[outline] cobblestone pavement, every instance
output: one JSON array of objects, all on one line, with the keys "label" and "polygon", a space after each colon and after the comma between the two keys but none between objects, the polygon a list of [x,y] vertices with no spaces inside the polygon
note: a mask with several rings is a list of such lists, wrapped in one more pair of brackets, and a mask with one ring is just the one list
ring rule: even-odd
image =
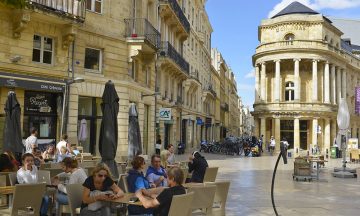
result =
[{"label": "cobblestone pavement", "polygon": [[[360,215],[360,181],[355,178],[349,179],[341,179],[332,177],[331,173],[334,167],[341,167],[341,159],[329,159],[329,162],[320,171],[320,179],[323,181],[301,182],[293,181],[292,175],[294,166],[292,158],[289,158],[287,166],[280,161],[276,177],[275,186],[275,201],[279,215],[285,216],[292,215],[325,216],[336,215]],[[248,157],[230,156],[211,154],[203,154],[206,158],[210,166],[219,166],[219,171],[217,180],[230,180],[231,184],[227,202],[227,216],[238,215],[260,216],[271,215],[275,215],[272,208],[270,193],[272,173],[276,160],[276,156]],[[186,160],[189,155],[177,156],[177,160]],[[360,167],[360,164],[348,164],[348,166],[353,168]]]}]

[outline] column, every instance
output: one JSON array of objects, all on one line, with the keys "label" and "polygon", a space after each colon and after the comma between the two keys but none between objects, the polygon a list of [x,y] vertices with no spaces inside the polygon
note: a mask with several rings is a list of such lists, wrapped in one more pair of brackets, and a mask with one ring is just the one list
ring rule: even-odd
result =
[{"label": "column", "polygon": [[327,61],[325,62],[324,75],[324,103],[330,103],[330,87],[329,66],[329,62]]},{"label": "column", "polygon": [[259,71],[260,69],[258,64],[256,64],[255,69],[255,102],[258,102],[259,100],[260,91],[259,87],[260,83],[259,77],[260,75],[260,71]]},{"label": "column", "polygon": [[260,136],[263,135],[264,135],[263,140],[264,144],[265,143],[267,142],[266,137],[266,119],[267,118],[264,117],[260,118]]},{"label": "column", "polygon": [[336,100],[336,83],[335,68],[336,70],[334,63],[331,67],[331,85],[330,89],[331,93],[331,100],[332,104],[336,104],[337,103]]},{"label": "column", "polygon": [[295,89],[294,100],[296,101],[300,101],[300,90],[299,73],[299,63],[301,59],[294,59],[294,85]]},{"label": "column", "polygon": [[254,127],[255,132],[254,130],[254,134],[256,137],[260,137],[260,130],[259,125],[260,127],[259,123],[259,119],[257,118],[255,118],[254,121],[254,125],[255,129]]},{"label": "column", "polygon": [[331,141],[330,136],[331,138],[330,133],[330,120],[329,118],[325,118],[324,133],[324,145],[323,154],[329,156],[330,156],[330,145]]},{"label": "column", "polygon": [[264,61],[261,65],[261,76],[260,80],[261,84],[260,83],[261,91],[260,96],[262,101],[265,101],[266,97],[266,64]]},{"label": "column", "polygon": [[280,134],[280,118],[275,118],[275,137],[274,137],[276,142],[276,146],[275,148],[276,150],[280,150],[280,143],[281,139]]},{"label": "column", "polygon": [[318,60],[313,60],[312,69],[312,96],[313,102],[319,101],[318,100],[318,90],[317,86],[318,86],[317,68],[317,64]]},{"label": "column", "polygon": [[299,118],[295,118],[294,121],[294,155],[296,156],[300,155],[297,153],[299,153],[300,145],[300,131]]},{"label": "column", "polygon": [[275,85],[274,98],[275,102],[279,102],[280,100],[280,60],[273,61],[275,62]]},{"label": "column", "polygon": [[342,73],[341,75],[341,70],[338,66],[337,68],[336,74],[337,84],[336,82],[337,89],[337,99],[339,104],[340,102],[340,100],[342,96],[341,91],[341,85],[342,87],[341,79]]},{"label": "column", "polygon": [[331,135],[330,142],[330,146],[332,146],[334,142],[334,138],[336,138],[337,132],[336,134],[337,124],[336,119],[332,119],[331,122],[331,127],[330,131]]},{"label": "column", "polygon": [[342,69],[342,87],[341,92],[342,98],[345,98],[346,100],[346,94],[347,84],[347,80],[346,73],[345,69]]},{"label": "column", "polygon": [[[312,145],[313,149],[318,143],[317,138],[317,133],[318,119],[313,119],[312,126]],[[311,148],[310,151],[311,153]]]}]

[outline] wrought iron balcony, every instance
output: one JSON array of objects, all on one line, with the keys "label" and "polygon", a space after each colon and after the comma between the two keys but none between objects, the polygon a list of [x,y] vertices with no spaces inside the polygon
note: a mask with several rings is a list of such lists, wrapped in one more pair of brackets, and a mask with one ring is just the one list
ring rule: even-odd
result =
[{"label": "wrought iron balcony", "polygon": [[189,75],[189,64],[176,50],[169,42],[161,42],[160,51],[160,56],[168,57],[169,58],[173,60],[181,69],[186,75]]},{"label": "wrought iron balcony", "polygon": [[160,34],[150,22],[145,18],[133,18],[131,19],[125,19],[125,37],[132,40],[137,41],[139,40],[148,43],[157,49],[159,48],[160,44]]},{"label": "wrought iron balcony", "polygon": [[176,15],[178,19],[184,28],[187,33],[189,34],[190,30],[190,24],[176,0],[160,0],[159,3],[165,5],[170,5],[171,8]]},{"label": "wrought iron balcony", "polygon": [[42,10],[59,15],[60,16],[72,19],[78,22],[85,22],[86,4],[84,0],[27,0],[29,4],[35,8]]}]

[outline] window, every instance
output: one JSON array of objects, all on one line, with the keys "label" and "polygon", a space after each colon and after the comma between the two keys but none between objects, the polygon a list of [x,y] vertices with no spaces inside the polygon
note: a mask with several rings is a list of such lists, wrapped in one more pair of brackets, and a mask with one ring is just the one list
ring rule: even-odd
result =
[{"label": "window", "polygon": [[287,82],[285,88],[285,101],[293,101],[294,99],[294,92],[295,88],[294,87],[294,83],[292,82]]},{"label": "window", "polygon": [[33,42],[33,52],[32,61],[42,63],[48,64],[52,64],[53,48],[53,39],[48,37],[38,36],[40,35],[34,35]]},{"label": "window", "polygon": [[150,68],[145,66],[143,66],[145,74],[145,82],[146,86],[150,86],[150,77],[151,79],[150,74]]},{"label": "window", "polygon": [[87,0],[86,3],[86,9],[90,11],[98,13],[102,13],[102,0]]},{"label": "window", "polygon": [[85,48],[85,60],[84,67],[87,69],[97,72],[101,72],[102,64],[102,55],[101,50],[97,49],[89,48]]},{"label": "window", "polygon": [[288,41],[292,41],[296,39],[295,38],[294,34],[290,33],[286,35],[285,34],[284,40]]}]

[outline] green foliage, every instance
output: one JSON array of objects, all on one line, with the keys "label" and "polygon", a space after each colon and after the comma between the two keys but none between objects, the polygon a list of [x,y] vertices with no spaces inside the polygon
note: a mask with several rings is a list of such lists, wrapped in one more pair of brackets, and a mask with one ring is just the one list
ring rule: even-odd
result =
[{"label": "green foliage", "polygon": [[20,9],[25,7],[27,3],[27,0],[0,0],[0,5],[1,3],[7,5],[11,7]]}]

